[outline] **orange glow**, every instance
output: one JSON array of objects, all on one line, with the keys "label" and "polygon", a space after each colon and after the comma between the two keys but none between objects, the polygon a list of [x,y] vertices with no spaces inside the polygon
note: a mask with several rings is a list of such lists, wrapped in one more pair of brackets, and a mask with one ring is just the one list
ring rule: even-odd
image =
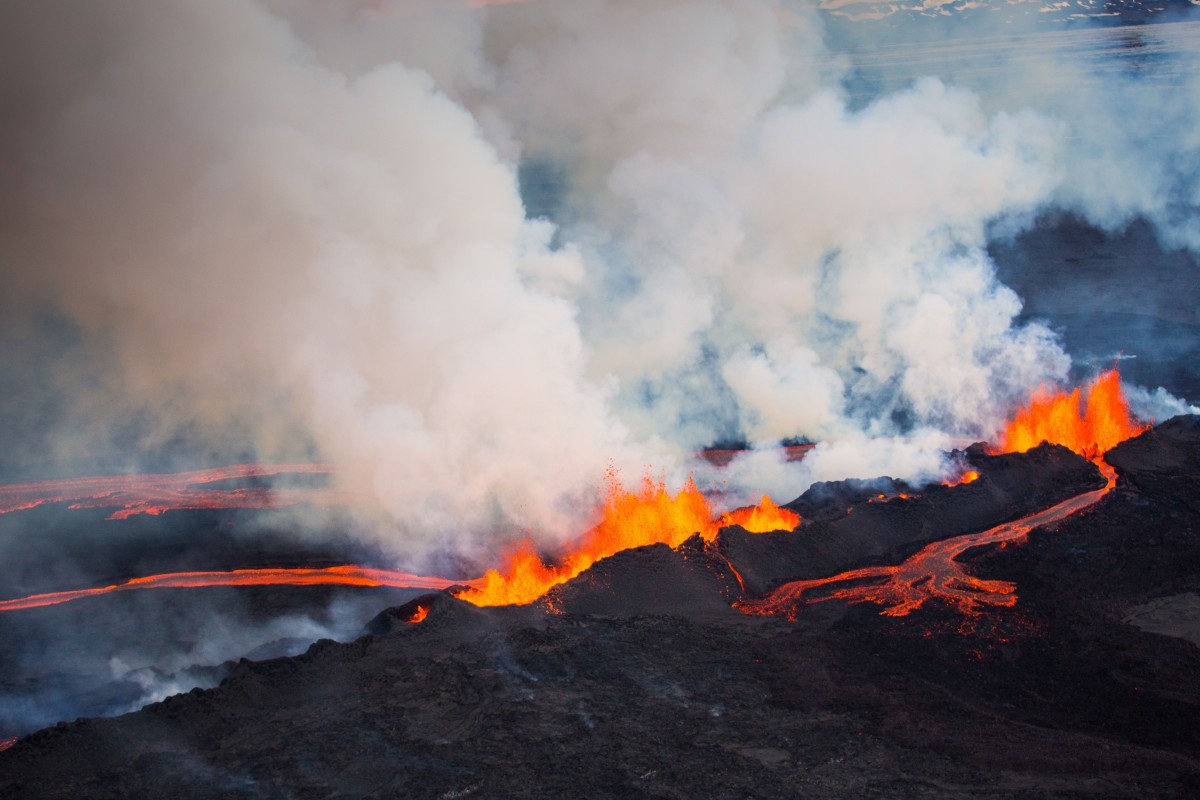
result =
[{"label": "orange glow", "polygon": [[17,737],[9,737],[0,739],[0,753],[12,747],[17,741]]},{"label": "orange glow", "polygon": [[979,478],[979,473],[975,470],[968,470],[955,479],[944,482],[943,485],[948,487],[952,487],[971,483],[975,481]]},{"label": "orange glow", "polygon": [[1011,607],[1017,603],[1016,586],[1010,582],[977,578],[967,573],[958,557],[969,549],[985,545],[1006,545],[1022,542],[1033,528],[1059,521],[1096,503],[1115,486],[1116,472],[1101,460],[1099,465],[1108,482],[1104,488],[1078,495],[1042,511],[979,533],[952,538],[930,544],[899,565],[862,568],[819,579],[795,581],[779,587],[762,598],[738,603],[736,607],[746,614],[783,615],[793,620],[804,605],[836,598],[853,603],[872,602],[884,606],[883,615],[906,616],[935,597],[968,616],[978,616],[982,607]]},{"label": "orange glow", "polygon": [[425,620],[429,612],[429,607],[418,605],[415,611],[405,622],[409,624],[418,624]]},{"label": "orange glow", "polygon": [[322,568],[271,569],[244,569],[221,572],[179,572],[131,579],[125,582],[108,586],[34,595],[23,598],[0,601],[0,612],[29,609],[58,604],[93,596],[142,589],[282,585],[304,586],[313,585],[336,585],[374,587],[413,588],[443,590],[455,585],[472,583],[351,565]]},{"label": "orange glow", "polygon": [[907,493],[898,493],[894,495],[889,495],[881,493],[867,499],[869,503],[883,503],[888,502],[894,499],[908,499],[915,496]]},{"label": "orange glow", "polygon": [[739,509],[723,514],[718,522],[718,527],[737,525],[752,533],[765,533],[780,530],[793,530],[802,522],[799,515],[774,503],[767,495],[762,495],[759,505]]},{"label": "orange glow", "polygon": [[606,496],[601,521],[578,541],[574,548],[552,565],[547,565],[536,552],[531,541],[522,542],[507,558],[502,570],[489,570],[480,581],[480,585],[457,594],[459,598],[480,606],[527,604],[540,598],[546,591],[575,577],[598,561],[626,549],[660,543],[675,548],[695,533],[709,541],[713,540],[723,525],[741,525],[754,532],[795,528],[801,519],[792,512],[780,508],[764,496],[762,505],[732,512],[715,518],[709,502],[690,479],[678,493],[672,495],[663,483],[646,477],[638,491],[626,491],[614,471],[610,470],[606,476]]},{"label": "orange glow", "polygon": [[997,449],[1001,452],[1025,452],[1044,441],[1065,446],[1089,459],[1094,459],[1121,442],[1144,431],[1147,426],[1138,423],[1131,415],[1121,389],[1119,373],[1115,370],[1109,370],[1102,373],[1088,388],[1086,402],[1081,397],[1081,390],[1052,393],[1042,390],[1035,392],[1028,406],[1020,410],[1007,425],[999,440]]},{"label": "orange glow", "polygon": [[0,514],[30,509],[47,503],[69,503],[72,509],[115,509],[107,519],[120,520],[140,514],[158,515],[170,510],[233,509],[268,509],[308,503],[323,506],[344,504],[348,500],[343,493],[327,488],[266,487],[215,488],[206,485],[217,482],[293,474],[331,474],[331,466],[319,464],[242,464],[180,473],[162,474],[101,476],[0,486]]}]

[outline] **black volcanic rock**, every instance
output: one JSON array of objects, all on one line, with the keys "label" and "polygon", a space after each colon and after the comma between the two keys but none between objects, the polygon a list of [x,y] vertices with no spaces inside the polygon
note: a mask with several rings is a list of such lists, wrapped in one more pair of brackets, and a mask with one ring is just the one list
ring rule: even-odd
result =
[{"label": "black volcanic rock", "polygon": [[[298,657],[237,664],[218,688],[182,694],[120,718],[83,720],[36,732],[0,754],[0,798],[464,798],[468,797],[831,798],[1192,798],[1200,789],[1200,648],[1186,640],[1142,631],[1122,620],[1128,604],[1200,588],[1200,427],[1191,419],[1172,421],[1111,452],[1122,476],[1117,488],[1096,505],[1051,527],[1033,531],[1028,545],[972,554],[976,574],[1018,581],[1019,605],[967,618],[935,603],[902,618],[880,616],[877,606],[830,601],[806,607],[795,621],[737,614],[728,609],[732,572],[718,548],[694,538],[676,550],[648,546],[609,557],[553,592],[549,602],[514,608],[475,608],[446,593],[424,595],[380,614],[367,625],[371,634],[349,643],[320,642]],[[919,499],[864,505],[838,521],[808,525],[854,538],[851,523],[868,512],[904,531],[935,518],[974,521],[968,499],[992,513],[1000,499],[1023,508],[1097,485],[1094,468],[1058,448],[1042,447],[1024,456],[991,457],[975,449],[966,454],[983,476],[972,485],[928,488]],[[417,607],[429,612],[412,624]]]},{"label": "black volcanic rock", "polygon": [[844,517],[849,509],[880,495],[891,496],[916,493],[912,486],[886,476],[872,479],[853,479],[815,483],[799,497],[782,506],[799,514],[804,522],[809,523],[832,521]]},{"label": "black volcanic rock", "polygon": [[[1097,467],[1064,447],[1045,443],[1025,453],[989,455],[982,445],[974,445],[962,455],[981,475],[975,482],[952,487],[931,484],[918,495],[875,502],[861,496],[866,487],[880,484],[858,482],[840,490],[822,486],[787,505],[791,508],[804,507],[819,508],[824,520],[802,527],[794,533],[751,534],[737,527],[722,529],[717,540],[718,549],[740,573],[748,591],[758,595],[790,580],[822,577],[882,560],[894,562],[931,541],[986,529],[1046,507],[1080,493],[1105,485]],[[857,498],[839,518],[833,519],[829,499]]]},{"label": "black volcanic rock", "polygon": [[740,596],[739,585],[727,562],[696,534],[676,549],[660,544],[623,551],[601,561],[575,579],[548,592],[544,602],[553,609],[570,614],[622,616],[668,614],[733,613],[730,604]]},{"label": "black volcanic rock", "polygon": [[1018,581],[1024,596],[1061,602],[1063,595],[1105,605],[1110,610],[1200,588],[1200,416],[1176,417],[1114,448],[1105,457],[1119,474],[1118,487],[1094,508],[1062,521],[1055,528],[1032,531],[1025,547],[995,555],[984,564],[987,575]]}]

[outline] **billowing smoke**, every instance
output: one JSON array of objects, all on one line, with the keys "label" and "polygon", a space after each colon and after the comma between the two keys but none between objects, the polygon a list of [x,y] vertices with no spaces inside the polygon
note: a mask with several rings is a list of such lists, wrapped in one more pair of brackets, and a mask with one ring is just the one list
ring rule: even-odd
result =
[{"label": "billowing smoke", "polygon": [[[692,449],[718,440],[804,437],[835,442],[814,456],[809,480],[880,470],[932,477],[939,467],[924,432],[986,437],[1030,387],[1064,378],[1071,363],[1047,326],[1016,322],[1022,301],[997,281],[986,247],[997,227],[1017,232],[1051,203],[1094,205],[1064,147],[1072,129],[1053,113],[929,77],[859,100],[846,91],[845,64],[827,53],[815,9],[778,0],[553,0],[482,7],[428,0],[345,3],[224,0],[77,4],[51,1],[5,8],[0,44],[4,102],[0,261],[15,304],[63,316],[109,369],[99,387],[86,369],[59,384],[90,411],[54,426],[49,439],[76,442],[81,426],[134,410],[157,431],[238,431],[261,457],[306,456],[333,461],[345,485],[363,495],[363,515],[405,554],[464,547],[488,534],[572,535],[609,462],[636,476],[649,464],[675,475]],[[856,446],[868,437],[916,434],[915,446]]]}]

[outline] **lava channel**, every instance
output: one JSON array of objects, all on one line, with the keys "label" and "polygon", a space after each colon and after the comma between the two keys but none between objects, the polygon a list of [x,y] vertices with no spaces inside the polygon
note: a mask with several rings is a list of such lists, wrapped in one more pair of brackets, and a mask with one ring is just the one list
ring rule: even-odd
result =
[{"label": "lava channel", "polygon": [[116,509],[107,519],[118,520],[141,514],[157,515],[172,510],[244,509],[268,509],[304,504],[327,506],[346,504],[346,493],[326,488],[265,487],[215,488],[207,485],[220,481],[241,480],[289,474],[332,474],[332,467],[322,464],[243,464],[180,473],[101,476],[6,485],[0,486],[0,514],[30,509],[49,503],[69,503],[71,509]]},{"label": "lava channel", "polygon": [[0,612],[22,610],[60,604],[89,597],[142,589],[285,585],[297,586],[332,585],[442,590],[459,585],[473,586],[473,581],[459,581],[352,565],[321,568],[267,569],[242,569],[229,571],[169,573],[131,579],[122,583],[107,586],[40,594],[0,602]]},{"label": "lava channel", "polygon": [[983,607],[1011,607],[1017,603],[1016,585],[1007,581],[982,579],[969,575],[958,558],[970,549],[987,545],[1004,545],[1023,541],[1031,529],[1059,521],[1096,503],[1115,486],[1116,473],[1105,463],[1102,468],[1108,483],[1104,488],[1072,497],[1040,512],[1003,524],[982,532],[936,542],[927,546],[899,565],[862,568],[819,579],[795,581],[779,587],[762,598],[743,601],[735,606],[747,614],[782,615],[794,620],[800,608],[807,603],[838,599],[854,603],[873,602],[884,607],[883,615],[905,616],[935,597],[966,615],[978,615]]},{"label": "lava channel", "polygon": [[[844,572],[825,578],[795,581],[782,585],[761,598],[742,601],[735,606],[747,614],[778,614],[793,619],[806,603],[840,599],[853,603],[873,602],[883,606],[883,615],[905,616],[935,597],[966,615],[978,615],[982,607],[1012,607],[1017,601],[1015,583],[982,579],[969,575],[958,558],[969,549],[990,545],[1006,545],[1023,541],[1033,528],[1057,522],[1097,502],[1115,487],[1116,474],[1100,454],[1148,428],[1133,418],[1123,395],[1117,370],[1102,372],[1089,386],[1085,400],[1078,388],[1070,392],[1035,391],[1028,405],[1018,411],[1006,425],[994,452],[1024,452],[1045,441],[1064,446],[1093,461],[1107,480],[1104,488],[1072,497],[1049,508],[979,533],[955,537],[930,544],[898,565],[873,566]],[[971,482],[979,476],[972,470],[955,483]]]}]

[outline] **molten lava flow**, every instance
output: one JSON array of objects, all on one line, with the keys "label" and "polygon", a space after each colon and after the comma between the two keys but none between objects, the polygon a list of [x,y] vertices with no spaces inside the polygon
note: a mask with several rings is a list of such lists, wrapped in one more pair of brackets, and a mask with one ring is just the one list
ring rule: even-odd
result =
[{"label": "molten lava flow", "polygon": [[891,495],[883,493],[881,493],[867,499],[869,503],[883,503],[888,502],[894,499],[909,499],[912,495],[905,493],[899,493]]},{"label": "molten lava flow", "polygon": [[474,582],[465,582],[351,565],[322,568],[269,569],[244,569],[221,572],[179,572],[136,578],[115,585],[34,595],[22,598],[0,601],[0,612],[22,610],[58,604],[93,596],[141,589],[214,587],[218,586],[313,585],[338,585],[372,587],[411,588],[442,590],[461,584],[470,585]]},{"label": "molten lava flow", "polygon": [[717,528],[737,525],[752,533],[763,533],[781,530],[794,530],[801,522],[799,515],[774,503],[767,495],[762,495],[759,505],[735,510],[721,515]]},{"label": "molten lava flow", "polygon": [[952,487],[971,483],[979,479],[979,473],[975,470],[967,470],[958,477],[941,484],[945,486]]},{"label": "molten lava flow", "polygon": [[325,488],[266,487],[216,488],[206,485],[221,481],[240,480],[290,474],[331,474],[332,468],[321,464],[244,464],[187,472],[166,474],[102,476],[0,486],[0,514],[29,509],[48,503],[69,503],[72,509],[117,508],[107,519],[120,520],[139,514],[160,514],[170,510],[231,509],[267,509],[301,504],[328,505],[344,504],[347,499],[343,493]]},{"label": "molten lava flow", "polygon": [[413,613],[405,622],[408,624],[418,624],[425,620],[429,612],[429,607],[418,605]]},{"label": "molten lava flow", "polygon": [[742,525],[753,532],[795,528],[800,520],[793,512],[780,508],[766,498],[761,506],[735,511],[715,519],[709,502],[690,479],[681,491],[672,496],[663,483],[646,478],[637,492],[626,492],[611,469],[606,480],[607,492],[601,521],[554,565],[547,565],[537,554],[531,542],[524,542],[508,556],[502,570],[489,570],[480,581],[480,586],[458,593],[458,597],[479,606],[526,604],[538,599],[548,590],[577,576],[597,561],[626,549],[660,543],[674,548],[696,533],[711,542],[722,526]]},{"label": "molten lava flow", "polygon": [[1080,388],[1069,392],[1050,393],[1043,391],[1036,392],[1027,407],[1020,410],[1006,426],[997,448],[999,452],[1025,452],[1044,441],[1062,445],[1089,459],[1095,459],[1117,444],[1143,431],[1147,427],[1135,421],[1129,410],[1121,389],[1119,374],[1115,369],[1102,373],[1088,388],[1086,400],[1082,401]]},{"label": "molten lava flow", "polygon": [[12,747],[17,741],[17,737],[9,737],[7,738],[0,738],[0,753]]},{"label": "molten lava flow", "polygon": [[[737,608],[747,614],[779,614],[793,619],[804,604],[837,598],[852,602],[873,602],[884,606],[884,615],[906,616],[934,597],[968,615],[977,615],[982,606],[1013,606],[1016,602],[1015,585],[1005,581],[979,579],[967,574],[958,557],[969,549],[985,545],[1005,545],[1022,541],[1033,528],[1059,521],[1096,503],[1114,487],[1117,475],[1108,465],[1101,463],[1107,482],[1104,488],[1078,495],[1045,510],[982,532],[932,543],[899,565],[861,568],[822,579],[796,581],[781,586],[762,598],[738,603]],[[813,593],[828,587],[832,590],[817,596]]]}]

